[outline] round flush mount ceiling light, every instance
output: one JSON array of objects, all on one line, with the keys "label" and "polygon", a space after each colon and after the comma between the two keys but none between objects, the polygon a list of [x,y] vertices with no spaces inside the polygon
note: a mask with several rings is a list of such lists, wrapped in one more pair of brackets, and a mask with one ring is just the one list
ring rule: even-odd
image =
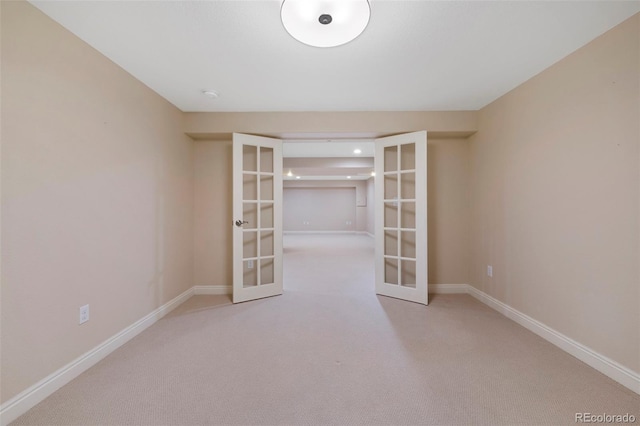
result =
[{"label": "round flush mount ceiling light", "polygon": [[292,37],[305,44],[317,47],[334,47],[348,43],[360,35],[367,27],[370,17],[370,6],[368,0],[283,0],[281,8],[281,20],[286,30]]}]

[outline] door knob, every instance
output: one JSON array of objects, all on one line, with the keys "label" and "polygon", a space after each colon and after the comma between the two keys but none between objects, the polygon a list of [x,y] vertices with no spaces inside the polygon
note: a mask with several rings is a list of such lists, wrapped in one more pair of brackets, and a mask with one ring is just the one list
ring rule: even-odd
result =
[{"label": "door knob", "polygon": [[242,227],[244,223],[245,224],[249,222],[247,221],[241,220],[237,220],[236,219],[235,224],[238,227]]}]

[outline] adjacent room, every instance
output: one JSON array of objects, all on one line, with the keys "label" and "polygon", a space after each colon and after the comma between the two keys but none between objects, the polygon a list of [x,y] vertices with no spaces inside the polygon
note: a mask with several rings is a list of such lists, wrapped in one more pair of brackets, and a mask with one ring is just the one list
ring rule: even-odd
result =
[{"label": "adjacent room", "polygon": [[[318,293],[353,291],[365,294],[374,293],[374,283],[371,277],[374,247],[374,141],[366,139],[341,139],[339,140],[288,140],[283,145],[283,257],[284,269],[283,286],[285,291],[302,289]],[[339,271],[335,262],[348,263],[352,272],[341,279],[329,273]],[[363,259],[363,265],[356,265],[355,259]],[[327,264],[320,260],[331,260],[332,254],[336,257]],[[305,264],[305,268],[297,268],[301,264]]]},{"label": "adjacent room", "polygon": [[357,424],[510,425],[515,424],[638,423],[640,414],[640,1],[455,1],[316,0],[108,2],[0,1],[0,132],[1,150],[0,425],[196,425]]}]

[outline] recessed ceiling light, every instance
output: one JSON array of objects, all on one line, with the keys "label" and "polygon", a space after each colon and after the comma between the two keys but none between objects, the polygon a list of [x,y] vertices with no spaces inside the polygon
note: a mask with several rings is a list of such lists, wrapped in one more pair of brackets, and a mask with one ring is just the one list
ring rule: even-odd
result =
[{"label": "recessed ceiling light", "polygon": [[374,170],[373,172],[372,170],[371,175],[371,176],[375,176],[376,175]]},{"label": "recessed ceiling light", "polygon": [[352,177],[351,176],[347,176],[347,179],[351,179]]},{"label": "recessed ceiling light", "polygon": [[292,37],[305,44],[316,47],[334,47],[350,42],[361,34],[368,25],[370,17],[370,6],[368,0],[284,0],[281,7],[281,20],[286,30]]},{"label": "recessed ceiling light", "polygon": [[293,176],[291,169],[287,174],[288,178],[289,177]]},{"label": "recessed ceiling light", "polygon": [[360,154],[362,153],[361,149],[354,149],[353,153],[356,154]]},{"label": "recessed ceiling light", "polygon": [[300,179],[301,177],[300,176],[296,176],[296,179]]},{"label": "recessed ceiling light", "polygon": [[217,91],[213,90],[203,90],[202,93],[206,96],[213,99],[217,99],[219,97],[219,93]]}]

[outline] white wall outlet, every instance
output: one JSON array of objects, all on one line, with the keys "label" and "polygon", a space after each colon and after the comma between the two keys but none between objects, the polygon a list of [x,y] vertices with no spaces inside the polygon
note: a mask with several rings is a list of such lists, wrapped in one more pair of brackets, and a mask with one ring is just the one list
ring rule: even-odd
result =
[{"label": "white wall outlet", "polygon": [[79,324],[83,324],[89,320],[89,306],[88,304],[80,307],[79,316]]},{"label": "white wall outlet", "polygon": [[254,267],[254,260],[248,260],[248,266],[247,264],[248,269],[253,269]]},{"label": "white wall outlet", "polygon": [[491,265],[487,265],[487,276],[492,277],[493,273],[493,270]]}]

